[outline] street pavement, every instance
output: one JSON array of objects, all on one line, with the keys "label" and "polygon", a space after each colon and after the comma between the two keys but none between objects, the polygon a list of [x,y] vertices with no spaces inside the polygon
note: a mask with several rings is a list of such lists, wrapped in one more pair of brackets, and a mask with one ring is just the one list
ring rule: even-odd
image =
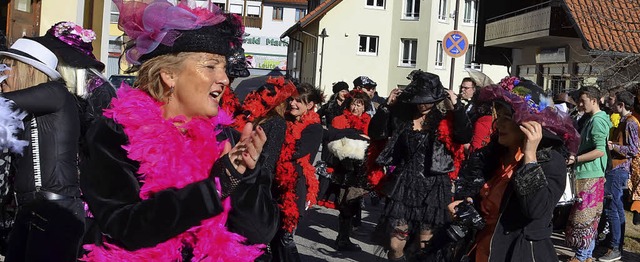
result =
[{"label": "street pavement", "polygon": [[338,261],[386,261],[386,253],[383,253],[379,246],[373,245],[370,236],[374,229],[382,207],[383,203],[376,207],[372,206],[368,200],[365,210],[362,214],[362,225],[352,235],[352,241],[360,245],[364,249],[360,252],[340,252],[335,250],[335,240],[337,235],[338,223],[338,212],[337,210],[316,206],[307,210],[298,227],[295,238],[297,247],[303,262]]},{"label": "street pavement", "polygon": [[[337,261],[361,261],[365,262],[376,261],[386,261],[386,255],[379,246],[373,245],[370,236],[382,211],[383,203],[377,206],[372,206],[367,198],[366,206],[363,212],[362,219],[362,225],[352,236],[352,241],[360,245],[364,249],[360,252],[340,252],[335,250],[335,240],[337,235],[338,221],[338,212],[337,210],[316,206],[307,210],[302,219],[296,232],[295,240],[303,262]],[[570,248],[564,246],[564,238],[562,234],[558,233],[554,233],[552,237],[558,255],[561,261],[566,261],[574,255]],[[623,261],[635,262],[640,261],[640,254],[636,254],[625,252]],[[599,257],[605,253],[606,249],[598,246],[594,252],[594,257]]]}]

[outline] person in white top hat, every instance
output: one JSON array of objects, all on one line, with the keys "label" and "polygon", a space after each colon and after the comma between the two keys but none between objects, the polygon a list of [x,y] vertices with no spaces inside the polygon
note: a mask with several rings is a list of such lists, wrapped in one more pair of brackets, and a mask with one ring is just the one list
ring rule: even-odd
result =
[{"label": "person in white top hat", "polygon": [[14,102],[17,108],[29,113],[24,120],[26,130],[19,135],[20,139],[28,141],[28,145],[13,165],[14,180],[13,185],[18,210],[13,228],[10,233],[5,261],[76,261],[81,239],[84,232],[84,212],[83,205],[79,198],[80,194],[77,165],[78,143],[80,132],[79,114],[76,100],[63,83],[60,74],[56,69],[58,61],[54,53],[41,44],[31,39],[20,38],[7,51],[0,51],[1,79],[2,97]]}]

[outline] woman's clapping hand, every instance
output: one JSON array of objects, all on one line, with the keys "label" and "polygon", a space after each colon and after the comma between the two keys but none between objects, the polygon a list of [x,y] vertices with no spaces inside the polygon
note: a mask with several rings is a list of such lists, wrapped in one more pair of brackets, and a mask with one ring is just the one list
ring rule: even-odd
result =
[{"label": "woman's clapping hand", "polygon": [[232,164],[237,171],[242,174],[247,170],[254,169],[262,151],[264,145],[267,139],[266,135],[263,129],[259,126],[253,131],[253,124],[247,123],[244,127],[239,142],[232,148],[228,141],[225,145],[224,153],[228,154]]}]

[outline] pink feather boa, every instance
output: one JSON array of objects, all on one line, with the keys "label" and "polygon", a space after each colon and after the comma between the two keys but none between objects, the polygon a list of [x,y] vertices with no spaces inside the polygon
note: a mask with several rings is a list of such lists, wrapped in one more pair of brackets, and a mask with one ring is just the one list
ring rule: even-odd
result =
[{"label": "pink feather boa", "polygon": [[[220,109],[219,116],[212,118],[194,118],[187,122],[183,116],[167,120],[162,117],[161,104],[142,91],[124,86],[118,90],[117,97],[112,102],[112,108],[105,111],[105,116],[113,119],[124,127],[124,131],[131,143],[124,147],[130,159],[138,161],[141,165],[138,171],[142,185],[139,196],[143,199],[148,199],[156,192],[169,188],[181,188],[191,183],[208,178],[211,167],[221,154],[223,145],[216,141],[216,127],[231,123],[231,118]],[[182,247],[187,245],[193,248],[193,261],[253,261],[262,254],[262,245],[249,246],[242,244],[246,239],[242,236],[228,231],[225,226],[230,206],[229,197],[223,201],[224,212],[214,217],[202,221],[201,225],[193,227],[177,236],[153,247],[128,251],[114,244],[105,241],[103,247],[91,244],[83,247],[91,253],[83,257],[83,261],[182,261]],[[175,123],[181,123],[180,128],[176,127]]]}]

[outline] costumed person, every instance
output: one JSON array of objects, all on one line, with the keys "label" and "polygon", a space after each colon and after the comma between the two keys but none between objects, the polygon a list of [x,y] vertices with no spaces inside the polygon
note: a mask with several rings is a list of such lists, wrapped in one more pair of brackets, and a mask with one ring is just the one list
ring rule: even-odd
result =
[{"label": "costumed person", "polygon": [[[318,197],[318,205],[327,207],[328,208],[335,208],[335,204],[339,193],[339,187],[332,182],[331,175],[333,171],[331,167],[327,167],[326,163],[332,156],[325,145],[322,147],[321,160],[316,165],[320,186]],[[346,106],[344,102],[348,93],[349,85],[343,81],[335,82],[332,88],[333,94],[327,103],[323,104],[317,112],[326,128],[329,129],[334,118],[337,116],[342,114]]]},{"label": "costumed person", "polygon": [[[55,23],[42,37],[29,38],[40,43],[52,51],[58,59],[57,71],[59,71],[68,89],[77,96],[80,110],[81,126],[79,153],[79,162],[86,154],[86,146],[83,137],[92,122],[103,113],[110,103],[111,99],[116,96],[116,90],[102,73],[105,67],[103,63],[97,60],[93,54],[92,41],[96,39],[96,35],[92,30],[84,28],[72,22],[62,22]],[[86,225],[86,231],[96,230],[90,212],[87,212]],[[93,236],[96,234],[86,233],[85,236]],[[85,204],[85,211],[89,210]],[[85,240],[85,242],[95,240]]]},{"label": "costumed person", "polygon": [[620,114],[621,118],[617,127],[611,129],[610,135],[610,139],[607,143],[610,157],[612,162],[612,168],[605,173],[605,179],[604,192],[607,197],[604,202],[604,210],[610,229],[610,237],[608,245],[609,248],[606,254],[598,258],[598,261],[603,261],[607,262],[621,260],[624,234],[624,229],[626,220],[625,216],[623,192],[628,183],[631,170],[631,164],[640,151],[639,124],[638,120],[632,114],[632,110],[635,98],[633,93],[623,90],[616,93],[616,103],[613,109],[616,113]]},{"label": "costumed person", "polygon": [[339,130],[352,129],[356,136],[361,135],[360,139],[354,139],[346,137],[337,136],[333,136],[333,140],[327,142],[327,148],[333,154],[333,159],[327,163],[333,170],[333,182],[340,186],[340,193],[338,199],[337,205],[340,212],[338,218],[339,224],[338,235],[336,239],[336,249],[339,251],[361,251],[360,246],[350,241],[350,237],[353,221],[357,216],[357,214],[362,212],[361,205],[363,195],[367,193],[368,184],[365,172],[366,171],[365,162],[368,145],[368,128],[371,117],[365,112],[370,105],[369,96],[365,93],[359,90],[352,90],[345,101],[346,107],[343,113],[332,120],[332,127]]},{"label": "costumed person", "polygon": [[80,132],[80,122],[77,104],[74,97],[60,80],[61,76],[55,69],[58,61],[54,53],[39,43],[29,39],[20,38],[6,51],[0,52],[0,58],[7,70],[2,72],[7,78],[2,83],[3,97],[14,102],[16,107],[25,111],[29,114],[25,119],[26,130],[18,137],[29,142],[29,146],[25,150],[22,157],[14,160],[12,164],[15,168],[13,186],[18,210],[13,228],[10,233],[6,261],[75,261],[84,229],[84,210],[80,195],[77,164],[78,144]]},{"label": "costumed person", "polygon": [[609,160],[607,152],[607,142],[609,138],[609,133],[613,125],[605,112],[600,109],[599,100],[601,96],[598,88],[591,86],[585,86],[580,89],[578,105],[588,119],[581,131],[581,139],[579,148],[575,156],[571,156],[569,162],[573,162],[575,166],[575,189],[577,201],[573,204],[565,230],[565,243],[575,251],[575,256],[568,261],[575,262],[582,262],[596,259],[592,257],[595,248],[599,222],[603,208],[605,176]]},{"label": "costumed person", "polygon": [[82,259],[86,261],[253,261],[262,254],[263,245],[245,245],[243,236],[228,231],[225,226],[230,205],[228,196],[235,192],[244,177],[252,176],[261,169],[259,159],[266,137],[262,128],[247,123],[233,148],[228,141],[217,141],[221,126],[230,124],[232,118],[219,109],[219,100],[229,81],[227,75],[248,74],[245,64],[235,55],[242,55],[243,26],[238,15],[224,13],[215,5],[206,8],[192,8],[185,2],[175,5],[166,1],[152,1],[114,1],[120,13],[119,26],[133,41],[124,55],[128,61],[136,66],[138,78],[133,88],[123,84],[102,117],[97,119],[86,134],[88,154],[81,165],[81,184],[83,193],[101,233],[101,242],[83,246],[89,252]]},{"label": "costumed person", "polygon": [[464,145],[471,140],[471,125],[464,108],[460,102],[455,104],[456,96],[450,91],[446,92],[437,75],[419,70],[415,70],[409,76],[411,83],[399,94],[393,93],[389,100],[389,106],[382,106],[371,121],[369,135],[378,138],[380,134],[374,134],[372,127],[379,126],[374,131],[379,132],[386,130],[381,125],[392,125],[391,137],[377,159],[377,163],[382,166],[395,166],[394,170],[380,180],[379,184],[371,186],[377,187],[381,194],[387,197],[385,209],[375,230],[381,246],[389,250],[388,257],[390,261],[404,261],[408,259],[426,259],[426,248],[430,247],[430,241],[434,235],[440,233],[451,218],[446,207],[452,202],[452,181],[456,179],[459,166],[464,158]]},{"label": "costumed person", "polygon": [[353,80],[354,90],[360,90],[367,94],[370,98],[370,105],[367,107],[368,109],[367,113],[372,116],[375,114],[379,106],[386,103],[385,99],[378,96],[378,94],[376,91],[377,83],[368,77],[366,76],[359,76]]},{"label": "costumed person", "polygon": [[90,29],[84,29],[83,27],[72,22],[63,21],[55,24],[46,32],[44,36],[31,38],[50,49],[56,55],[59,60],[57,70],[61,73],[62,77],[70,91],[81,98],[82,106],[83,130],[87,129],[90,122],[94,119],[102,114],[103,110],[107,108],[112,98],[115,97],[116,90],[102,73],[105,67],[103,63],[96,59],[93,53],[92,41],[96,39],[95,33]]},{"label": "costumed person", "polygon": [[335,117],[342,114],[345,108],[344,102],[349,94],[349,86],[345,81],[340,81],[333,84],[332,89],[333,95],[329,99],[327,103],[323,104],[317,112],[320,117],[323,121],[326,126],[330,126],[332,122]]},{"label": "costumed person", "polygon": [[[17,138],[24,129],[24,125],[23,120],[28,114],[15,107],[13,102],[0,96],[0,255],[6,256],[7,252],[7,238],[14,222],[15,212],[15,206],[13,192],[11,168],[11,164],[13,159],[22,155],[24,149],[28,144],[28,142]],[[0,65],[0,72],[10,69],[5,65]],[[8,76],[1,73],[0,82],[4,81]]]},{"label": "costumed person", "polygon": [[301,261],[294,239],[295,231],[299,221],[308,207],[315,205],[318,191],[318,181],[315,175],[315,168],[312,164],[321,144],[323,133],[323,129],[319,117],[315,111],[316,105],[320,105],[323,100],[323,93],[317,88],[305,82],[297,86],[297,96],[292,97],[289,106],[287,117],[287,128],[281,154],[276,166],[276,173],[273,191],[278,201],[278,205],[281,211],[280,222],[280,228],[270,245],[273,256],[273,261]]},{"label": "costumed person", "polygon": [[[239,129],[249,122],[263,129],[268,139],[264,146],[259,160],[263,163],[260,171],[253,176],[245,177],[235,193],[230,196],[232,205],[227,224],[230,231],[238,233],[246,237],[249,243],[269,244],[275,235],[279,227],[280,217],[280,212],[272,192],[273,181],[275,177],[276,164],[280,157],[284,141],[287,124],[284,118],[289,98],[298,94],[296,86],[290,81],[278,76],[278,78],[269,78],[264,85],[249,93],[244,100],[240,113],[235,117],[234,126]],[[271,261],[269,251],[260,258],[260,261]]]},{"label": "costumed person", "polygon": [[[456,232],[467,232],[454,236],[458,238],[472,239],[471,250],[463,249],[450,261],[460,261],[460,257],[471,253],[471,261],[558,261],[554,246],[551,240],[552,229],[550,225],[554,210],[565,188],[566,178],[566,162],[570,155],[576,152],[579,142],[579,136],[572,123],[570,116],[555,109],[551,100],[543,96],[543,90],[532,82],[512,77],[503,79],[499,85],[493,85],[482,88],[477,99],[481,102],[494,104],[494,125],[496,130],[488,145],[475,151],[464,164],[460,171],[455,193],[456,201],[450,205],[454,220],[453,224],[463,229]],[[470,223],[464,219],[473,218],[473,213],[482,217]],[[473,232],[477,232],[473,241]]]}]

